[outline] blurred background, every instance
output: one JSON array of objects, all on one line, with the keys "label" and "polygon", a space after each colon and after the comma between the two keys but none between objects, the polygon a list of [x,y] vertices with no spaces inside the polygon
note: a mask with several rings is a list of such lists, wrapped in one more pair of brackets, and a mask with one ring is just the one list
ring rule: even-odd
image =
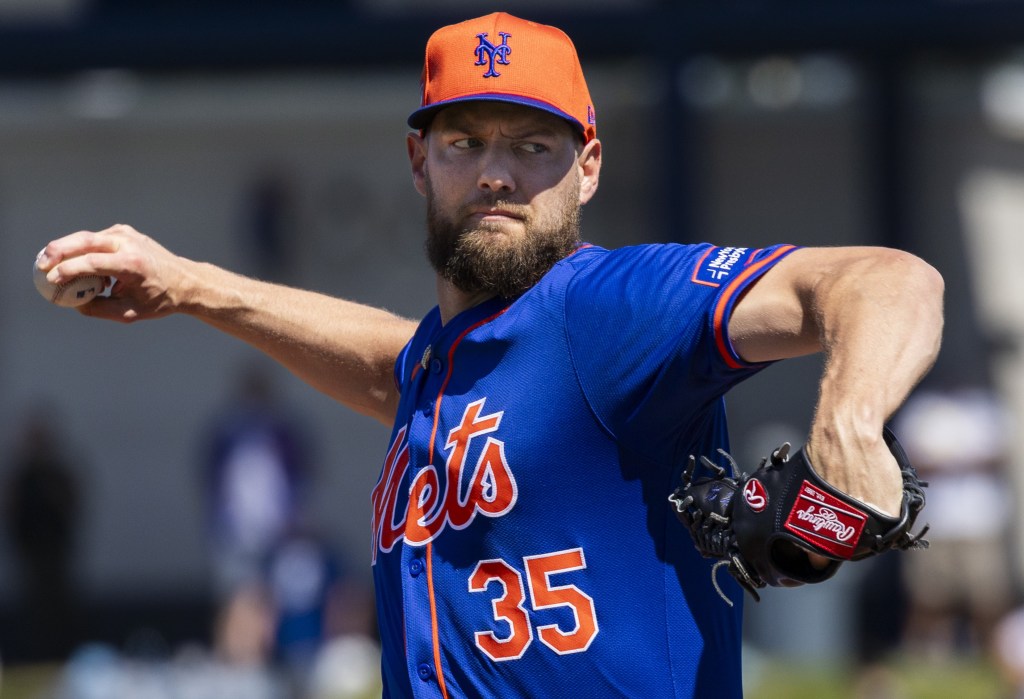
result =
[{"label": "blurred background", "polygon": [[[574,38],[594,97],[605,159],[600,195],[583,212],[586,239],[609,247],[670,240],[745,246],[879,244],[912,250],[946,276],[948,320],[939,364],[893,422],[928,481],[932,551],[846,566],[829,585],[767,593],[747,614],[748,697],[1024,697],[1024,622],[1021,618],[1024,356],[1024,2],[1003,0],[709,1],[525,0],[490,9],[468,0],[282,0],[251,3],[234,0],[0,0],[0,621],[0,692],[4,697],[109,698],[330,698],[379,696],[369,566],[369,493],[378,476],[388,432],[316,393],[243,345],[185,317],[129,327],[85,319],[42,301],[29,282],[29,265],[45,242],[67,233],[129,223],[179,253],[264,278],[375,304],[417,318],[433,305],[433,280],[422,254],[423,208],[406,168],[404,119],[417,105],[423,45],[436,27],[499,8],[562,27]],[[729,400],[736,454],[750,465],[783,440],[803,442],[815,398],[818,358],[779,364],[736,389]]]}]

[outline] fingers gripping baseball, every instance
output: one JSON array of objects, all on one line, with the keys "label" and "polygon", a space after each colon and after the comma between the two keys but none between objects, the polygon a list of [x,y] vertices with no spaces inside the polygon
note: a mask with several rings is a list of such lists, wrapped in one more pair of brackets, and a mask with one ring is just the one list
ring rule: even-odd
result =
[{"label": "fingers gripping baseball", "polygon": [[101,275],[114,280],[109,296],[97,298],[78,309],[82,314],[126,322],[161,317],[179,310],[184,295],[185,261],[130,226],[119,224],[98,232],[80,231],[51,242],[43,249],[38,266],[47,271],[47,280],[58,284],[83,275]]}]

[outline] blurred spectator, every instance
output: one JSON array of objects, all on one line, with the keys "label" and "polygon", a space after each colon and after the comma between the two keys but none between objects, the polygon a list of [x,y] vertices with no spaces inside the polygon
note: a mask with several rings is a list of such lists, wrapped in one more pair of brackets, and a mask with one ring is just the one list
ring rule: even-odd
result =
[{"label": "blurred spectator", "polygon": [[377,627],[375,601],[372,588],[360,582],[353,577],[343,577],[332,589],[328,602],[325,620],[325,635],[330,638],[354,635],[367,637],[373,639],[377,639]]},{"label": "blurred spectator", "polygon": [[214,652],[216,659],[227,666],[258,668],[266,667],[270,663],[274,642],[274,610],[268,592],[262,584],[255,582],[239,586],[222,607],[215,622],[214,635]]},{"label": "blurred spectator", "polygon": [[1000,620],[995,629],[992,648],[996,664],[1011,691],[1006,699],[1024,699],[1024,607],[1018,607]]},{"label": "blurred spectator", "polygon": [[296,424],[277,404],[268,374],[253,366],[242,375],[236,400],[216,422],[209,437],[205,476],[209,527],[216,589],[221,599],[229,597],[238,587],[263,579],[265,566],[274,549],[298,519],[309,475],[308,446]]},{"label": "blurred spectator", "polygon": [[315,658],[327,638],[328,607],[341,577],[339,564],[326,543],[309,529],[296,527],[274,550],[269,560],[267,582],[275,613],[275,658],[285,669],[299,693],[303,694]]},{"label": "blurred spectator", "polygon": [[1007,411],[990,390],[969,386],[942,391],[924,389],[911,396],[893,425],[913,463],[929,486],[922,520],[929,523],[930,549],[903,555],[904,579],[910,605],[906,639],[909,651],[935,661],[949,660],[962,652],[988,649],[994,627],[1012,601],[1012,580],[1007,539],[1012,503],[1005,467],[1008,446],[1009,420]]},{"label": "blurred spectator", "polygon": [[[353,593],[356,588],[346,583],[343,566],[323,536],[317,532],[304,500],[310,481],[309,446],[303,432],[275,397],[267,374],[254,366],[243,374],[238,393],[226,412],[215,421],[207,442],[206,482],[214,570],[220,607],[214,630],[214,656],[220,666],[256,675],[277,677],[289,687],[289,696],[305,698],[315,691],[322,696],[354,697],[380,691],[379,648],[373,636],[373,599]],[[325,668],[322,659],[329,646],[333,657],[345,657],[344,667]],[[314,678],[320,689],[312,688]],[[362,661],[372,658],[368,667]]]},{"label": "blurred spectator", "polygon": [[78,613],[72,577],[72,567],[80,505],[79,484],[62,450],[60,437],[56,434],[52,412],[41,407],[27,417],[14,450],[13,465],[5,490],[5,522],[19,566],[25,649],[31,660],[64,658],[76,642]]},{"label": "blurred spectator", "polygon": [[381,696],[380,658],[381,650],[376,635],[375,607],[372,589],[351,578],[344,578],[332,588],[326,611],[325,626],[325,640],[318,651],[310,673],[307,695],[308,699],[367,699]]}]

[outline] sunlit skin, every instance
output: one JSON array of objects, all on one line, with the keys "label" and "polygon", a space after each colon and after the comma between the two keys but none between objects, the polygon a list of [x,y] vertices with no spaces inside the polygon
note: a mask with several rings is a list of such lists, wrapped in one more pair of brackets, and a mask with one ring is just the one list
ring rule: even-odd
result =
[{"label": "sunlit skin", "polygon": [[[483,269],[534,252],[538,246],[553,245],[555,259],[570,252],[577,242],[578,230],[569,239],[554,240],[565,228],[566,218],[592,198],[597,189],[601,162],[601,144],[595,139],[584,146],[568,122],[545,112],[519,105],[495,102],[474,102],[451,106],[439,112],[424,135],[410,133],[407,143],[415,189],[428,199],[431,216],[460,234]],[[489,289],[461,289],[439,273],[438,288],[442,317],[446,320],[496,293]]]}]

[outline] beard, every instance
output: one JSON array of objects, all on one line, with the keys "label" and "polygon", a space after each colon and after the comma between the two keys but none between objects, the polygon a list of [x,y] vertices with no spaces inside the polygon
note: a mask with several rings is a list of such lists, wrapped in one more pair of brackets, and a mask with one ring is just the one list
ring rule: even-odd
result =
[{"label": "beard", "polygon": [[514,297],[532,287],[560,260],[579,246],[581,209],[578,199],[578,187],[568,188],[567,196],[559,202],[549,221],[538,223],[524,206],[494,196],[482,198],[463,208],[465,214],[472,206],[489,205],[523,216],[524,234],[510,234],[497,222],[478,221],[475,226],[464,226],[440,213],[428,181],[427,214],[428,231],[426,250],[429,261],[436,272],[462,292],[472,294],[483,292],[504,297]]}]

